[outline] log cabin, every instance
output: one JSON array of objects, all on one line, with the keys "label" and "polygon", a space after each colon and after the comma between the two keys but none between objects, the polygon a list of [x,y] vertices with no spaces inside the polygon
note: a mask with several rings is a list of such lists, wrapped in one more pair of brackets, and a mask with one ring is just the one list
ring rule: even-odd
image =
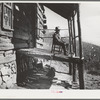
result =
[{"label": "log cabin", "polygon": [[[24,80],[27,75],[29,70],[33,69],[33,61],[35,64],[35,57],[39,58],[37,57],[48,59],[53,59],[53,60],[57,59],[61,61],[64,61],[69,62],[69,72],[71,75],[72,71],[72,67],[73,69],[73,81],[76,81],[76,74],[75,69],[76,71],[76,65],[78,66],[79,74],[79,81],[80,89],[84,89],[84,82],[83,71],[83,67],[82,63],[83,63],[82,53],[81,34],[80,18],[79,11],[79,4],[61,4],[53,3],[55,4],[49,3],[51,4],[45,3],[0,3],[0,88],[6,88],[6,89],[10,88],[15,84],[17,84]],[[44,37],[46,31],[45,30],[47,29],[45,11],[44,6],[48,7],[49,8],[60,15],[68,20],[69,40],[69,44],[70,48],[69,49],[70,53],[70,57],[62,57],[58,55],[55,55],[44,50],[43,49],[43,41],[44,43],[43,35]],[[77,56],[76,45],[76,38],[80,39],[79,40],[79,51]],[[77,19],[77,22],[78,34],[76,37],[75,30],[75,15]],[[74,56],[72,55],[75,54]]]}]

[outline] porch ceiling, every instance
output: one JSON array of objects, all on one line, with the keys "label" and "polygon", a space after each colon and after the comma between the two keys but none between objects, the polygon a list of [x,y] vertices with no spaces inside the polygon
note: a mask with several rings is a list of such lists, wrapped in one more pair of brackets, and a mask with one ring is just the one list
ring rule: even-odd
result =
[{"label": "porch ceiling", "polygon": [[43,5],[47,7],[58,14],[67,19],[71,16],[73,16],[73,11],[77,9],[78,5],[79,4],[74,3],[70,4],[71,3],[44,3]]}]

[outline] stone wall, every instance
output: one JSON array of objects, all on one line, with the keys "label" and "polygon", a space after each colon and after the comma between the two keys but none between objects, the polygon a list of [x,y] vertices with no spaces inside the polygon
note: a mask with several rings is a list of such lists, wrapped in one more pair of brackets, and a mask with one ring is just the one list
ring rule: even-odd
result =
[{"label": "stone wall", "polygon": [[13,84],[16,84],[16,61],[13,61],[3,64],[0,65],[0,88],[5,89],[3,88],[7,89],[11,88],[15,85]]}]

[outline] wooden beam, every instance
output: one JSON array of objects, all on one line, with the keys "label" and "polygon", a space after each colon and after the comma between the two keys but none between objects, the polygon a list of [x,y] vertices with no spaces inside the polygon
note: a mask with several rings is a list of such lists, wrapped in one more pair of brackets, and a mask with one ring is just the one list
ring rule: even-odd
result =
[{"label": "wooden beam", "polygon": [[0,37],[0,43],[11,43],[11,39],[2,37]]},{"label": "wooden beam", "polygon": [[[80,60],[82,57],[82,45],[81,34],[81,30],[80,21],[80,17],[79,6],[78,4],[77,16],[77,20],[78,28],[79,42],[79,52]],[[84,89],[84,81],[83,68],[83,63],[81,61],[79,65],[78,63],[79,75],[79,79],[80,89]]]},{"label": "wooden beam", "polygon": [[80,14],[79,10],[79,6],[78,4],[77,16],[77,20],[78,30],[79,42],[79,55],[81,59],[82,57],[82,43],[81,36],[81,32],[80,19]]},{"label": "wooden beam", "polygon": [[24,40],[28,40],[29,39],[29,35],[28,32],[24,32],[24,31],[20,29],[16,30],[18,29],[15,29],[14,34],[14,38],[16,38]]},{"label": "wooden beam", "polygon": [[20,48],[28,48],[28,44],[26,43],[17,43],[15,44],[14,45],[15,49]]},{"label": "wooden beam", "polygon": [[75,19],[74,18],[76,17],[73,17],[73,30],[74,36],[73,34],[74,38],[73,36],[74,40],[74,48],[73,46],[75,54],[76,57],[76,41],[75,28]]},{"label": "wooden beam", "polygon": [[[70,52],[69,53],[71,54],[71,32],[70,23],[70,19],[68,19],[68,23],[69,35],[69,41],[70,51],[69,49]],[[72,75],[72,65],[69,61],[69,74]]]},{"label": "wooden beam", "polygon": [[3,31],[2,32],[0,28],[0,35],[3,36],[7,36],[12,38],[13,36],[13,32]]},{"label": "wooden beam", "polygon": [[14,45],[10,43],[3,43],[1,44],[0,45],[0,50],[9,50],[14,49]]}]

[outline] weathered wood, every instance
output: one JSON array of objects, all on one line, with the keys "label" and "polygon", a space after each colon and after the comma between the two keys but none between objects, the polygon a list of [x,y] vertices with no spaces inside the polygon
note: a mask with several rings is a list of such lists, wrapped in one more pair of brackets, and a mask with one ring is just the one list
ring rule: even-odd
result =
[{"label": "weathered wood", "polygon": [[20,39],[18,38],[14,38],[13,41],[14,45],[16,43],[27,43],[29,41],[27,40]]},{"label": "weathered wood", "polygon": [[76,65],[77,64],[73,63],[73,82],[76,82]]},{"label": "weathered wood", "polygon": [[14,53],[13,55],[5,57],[0,57],[0,64],[6,63],[16,60],[16,57]]},{"label": "weathered wood", "polygon": [[15,38],[23,39],[24,40],[28,40],[29,39],[29,35],[28,32],[25,32],[21,30],[15,30],[14,35]]},{"label": "weathered wood", "polygon": [[43,10],[39,4],[37,4],[37,6],[41,12],[42,14],[43,12]]},{"label": "weathered wood", "polygon": [[43,25],[43,19],[40,18],[39,14],[37,14],[37,17],[41,22]]},{"label": "weathered wood", "polygon": [[13,32],[3,31],[0,30],[0,35],[4,36],[13,37]]},{"label": "weathered wood", "polygon": [[37,14],[41,17],[39,18],[43,19],[43,12],[42,14],[37,6]]},{"label": "weathered wood", "polygon": [[77,16],[77,20],[78,30],[79,42],[79,55],[81,59],[82,57],[82,43],[81,36],[81,32],[80,19],[79,6],[78,4]]},{"label": "weathered wood", "polygon": [[[19,29],[25,32],[28,32],[28,26],[24,25],[20,23],[16,23],[14,26],[16,27],[13,29],[18,29],[19,31]],[[15,31],[14,30],[14,32],[15,32]]]},{"label": "weathered wood", "polygon": [[2,54],[6,51],[0,51],[0,54]]},{"label": "weathered wood", "polygon": [[10,51],[5,51],[4,56],[8,56],[16,53],[15,52],[14,50],[8,50]]},{"label": "weathered wood", "polygon": [[0,37],[0,43],[11,43],[11,39],[7,38]]},{"label": "weathered wood", "polygon": [[9,43],[3,43],[1,44],[0,45],[0,50],[9,50],[14,49],[14,45]]},{"label": "weathered wood", "polygon": [[28,44],[26,43],[15,43],[14,45],[15,49],[20,48],[27,48],[28,46]]},{"label": "weathered wood", "polygon": [[72,75],[72,69],[73,67],[71,62],[69,62],[69,74]]},{"label": "weathered wood", "polygon": [[[79,42],[79,54],[80,60],[82,57],[82,45],[81,34],[81,30],[80,21],[80,17],[79,6],[78,4],[77,17],[77,22],[78,28]],[[81,63],[78,65],[79,73],[79,79],[80,89],[84,89],[84,83],[83,70],[83,63],[79,62]]]},{"label": "weathered wood", "polygon": [[75,29],[75,18],[73,16],[73,27],[74,39],[74,45],[73,49],[74,47],[75,57],[76,55],[76,40],[75,36],[76,38]]},{"label": "weathered wood", "polygon": [[81,63],[79,64],[78,65],[79,77],[79,81],[80,89],[84,89],[85,88],[84,85],[84,81],[83,68],[83,64]]}]

